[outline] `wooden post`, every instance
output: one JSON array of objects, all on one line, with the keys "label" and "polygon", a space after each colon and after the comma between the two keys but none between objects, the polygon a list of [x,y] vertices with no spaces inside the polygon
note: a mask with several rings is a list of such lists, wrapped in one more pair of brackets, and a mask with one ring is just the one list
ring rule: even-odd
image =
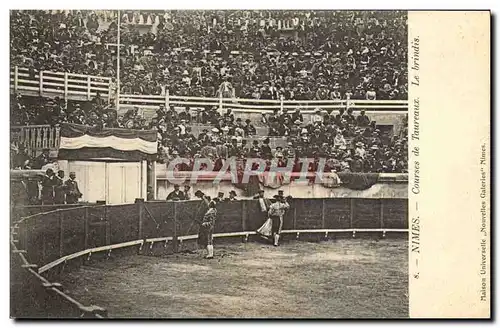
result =
[{"label": "wooden post", "polygon": [[177,202],[174,201],[173,204],[173,252],[176,253],[178,252],[178,241],[177,222]]},{"label": "wooden post", "polygon": [[323,199],[322,202],[322,229],[325,229],[326,228],[325,223],[325,199]]},{"label": "wooden post", "polygon": [[220,95],[219,93],[219,109],[220,115],[223,115],[223,97],[222,92],[219,91]]},{"label": "wooden post", "polygon": [[112,93],[111,86],[111,79],[108,78],[107,80],[108,98],[108,105],[111,104]]},{"label": "wooden post", "polygon": [[55,135],[54,148],[58,149],[59,148],[60,140],[60,126],[57,125],[55,128]]},{"label": "wooden post", "polygon": [[138,225],[138,239],[143,239],[143,232],[144,212],[144,199],[140,198],[137,198],[135,201],[136,205],[137,203],[138,211],[138,218],[139,216]]},{"label": "wooden post", "polygon": [[89,75],[87,78],[87,100],[91,101],[91,78]]},{"label": "wooden post", "polygon": [[43,71],[39,71],[39,92],[40,96],[43,96]]},{"label": "wooden post", "polygon": [[64,74],[64,94],[65,100],[67,103],[68,95],[68,74],[66,71]]},{"label": "wooden post", "polygon": [[43,127],[42,130],[42,147],[45,148],[49,148],[48,132],[49,132],[50,127]]},{"label": "wooden post", "polygon": [[146,200],[147,200],[148,174],[148,168],[147,161],[142,159],[141,164],[141,197]]},{"label": "wooden post", "polygon": [[355,205],[355,200],[356,199],[352,198],[350,200],[350,227],[352,230],[353,226],[354,217]]},{"label": "wooden post", "polygon": [[48,148],[50,149],[54,149],[54,137],[55,131],[53,127],[49,127],[48,130]]},{"label": "wooden post", "polygon": [[105,237],[106,245],[110,245],[111,243],[111,235],[110,222],[108,218],[108,208],[106,205],[104,208],[105,230]]},{"label": "wooden post", "polygon": [[39,258],[38,258],[36,263],[38,264],[42,263],[46,263],[46,235],[44,232],[42,235],[42,255],[41,259]]},{"label": "wooden post", "polygon": [[14,92],[17,93],[18,89],[18,66],[16,65],[14,69]]},{"label": "wooden post", "polygon": [[89,214],[88,207],[84,207],[84,249],[88,249],[89,247]]},{"label": "wooden post", "polygon": [[154,199],[156,200],[157,198],[157,183],[156,166],[156,161],[153,161],[152,163],[151,172],[151,176],[152,180],[151,182],[153,190]]},{"label": "wooden post", "polygon": [[244,200],[240,203],[242,204],[241,208],[242,218],[242,227],[243,231],[246,231],[247,229],[247,222],[248,218],[247,207],[247,202],[248,201]]},{"label": "wooden post", "polygon": [[380,201],[380,228],[384,228],[384,199],[381,198]]},{"label": "wooden post", "polygon": [[169,108],[169,90],[167,86],[166,85],[165,100],[165,110],[168,110]]},{"label": "wooden post", "polygon": [[41,149],[42,147],[42,128],[40,127],[36,127],[36,135],[35,146],[36,150]]},{"label": "wooden post", "polygon": [[297,203],[295,203],[293,209],[293,229],[296,229],[296,223],[297,211],[296,209]]},{"label": "wooden post", "polygon": [[64,255],[64,228],[63,224],[64,218],[64,213],[65,212],[61,211],[59,217],[59,239],[60,237],[59,244],[59,257],[63,257]]}]

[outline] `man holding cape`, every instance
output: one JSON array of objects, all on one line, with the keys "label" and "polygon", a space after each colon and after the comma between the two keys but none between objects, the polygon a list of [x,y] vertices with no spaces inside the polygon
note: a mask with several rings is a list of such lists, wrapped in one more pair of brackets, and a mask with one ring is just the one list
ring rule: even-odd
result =
[{"label": "man holding cape", "polygon": [[267,221],[256,231],[261,235],[268,238],[272,238],[274,246],[278,246],[280,234],[282,228],[283,222],[283,217],[285,213],[290,207],[288,203],[286,198],[280,195],[274,195],[275,200],[276,201],[269,206],[268,217]]}]

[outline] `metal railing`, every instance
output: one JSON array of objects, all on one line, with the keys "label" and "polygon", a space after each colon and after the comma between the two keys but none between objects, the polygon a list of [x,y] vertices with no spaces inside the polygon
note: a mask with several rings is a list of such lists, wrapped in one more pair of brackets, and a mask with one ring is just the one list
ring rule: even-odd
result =
[{"label": "metal railing", "polygon": [[99,92],[102,98],[107,99],[109,103],[113,97],[111,89],[111,78],[107,77],[87,75],[63,72],[41,71],[37,72],[31,71],[27,68],[15,66],[10,68],[10,87],[13,92],[30,95],[35,95],[53,97],[58,96],[64,99],[91,100]]}]

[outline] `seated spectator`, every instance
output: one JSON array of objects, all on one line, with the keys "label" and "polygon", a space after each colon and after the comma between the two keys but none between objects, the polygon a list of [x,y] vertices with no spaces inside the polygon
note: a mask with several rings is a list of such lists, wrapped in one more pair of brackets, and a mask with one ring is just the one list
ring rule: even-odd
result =
[{"label": "seated spectator", "polygon": [[185,198],[183,191],[180,191],[180,186],[176,184],[174,186],[174,190],[168,194],[166,199],[167,201],[171,200],[175,201],[184,200]]},{"label": "seated spectator", "polygon": [[360,115],[356,117],[356,122],[358,126],[362,127],[366,127],[370,124],[370,120],[365,114],[365,110],[361,110],[360,113]]}]

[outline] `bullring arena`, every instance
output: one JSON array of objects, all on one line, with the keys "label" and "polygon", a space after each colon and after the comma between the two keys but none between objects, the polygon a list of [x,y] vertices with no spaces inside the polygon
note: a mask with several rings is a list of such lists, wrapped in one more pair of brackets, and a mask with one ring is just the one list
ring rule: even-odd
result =
[{"label": "bullring arena", "polygon": [[218,204],[220,216],[215,229],[215,259],[205,260],[201,251],[197,249],[191,214],[198,212],[201,201],[167,202],[143,202],[127,205],[79,207],[36,214],[21,219],[13,228],[16,243],[13,258],[17,281],[13,281],[14,308],[19,314],[64,317],[82,316],[120,318],[140,317],[147,318],[235,317],[262,318],[399,318],[408,316],[408,265],[406,199],[367,200],[363,199],[293,199],[292,209],[284,220],[282,245],[275,247],[254,232],[263,220],[256,219],[257,201],[252,200]]},{"label": "bullring arena", "polygon": [[257,243],[216,245],[216,261],[201,261],[200,252],[163,257],[144,257],[122,258],[83,267],[76,272],[69,274],[62,280],[70,295],[79,298],[82,302],[100,304],[108,309],[110,317],[165,318],[337,318],[404,318],[408,316],[407,285],[408,281],[406,237],[397,239],[379,240],[343,240],[318,243],[296,242],[285,243],[279,249]]}]

